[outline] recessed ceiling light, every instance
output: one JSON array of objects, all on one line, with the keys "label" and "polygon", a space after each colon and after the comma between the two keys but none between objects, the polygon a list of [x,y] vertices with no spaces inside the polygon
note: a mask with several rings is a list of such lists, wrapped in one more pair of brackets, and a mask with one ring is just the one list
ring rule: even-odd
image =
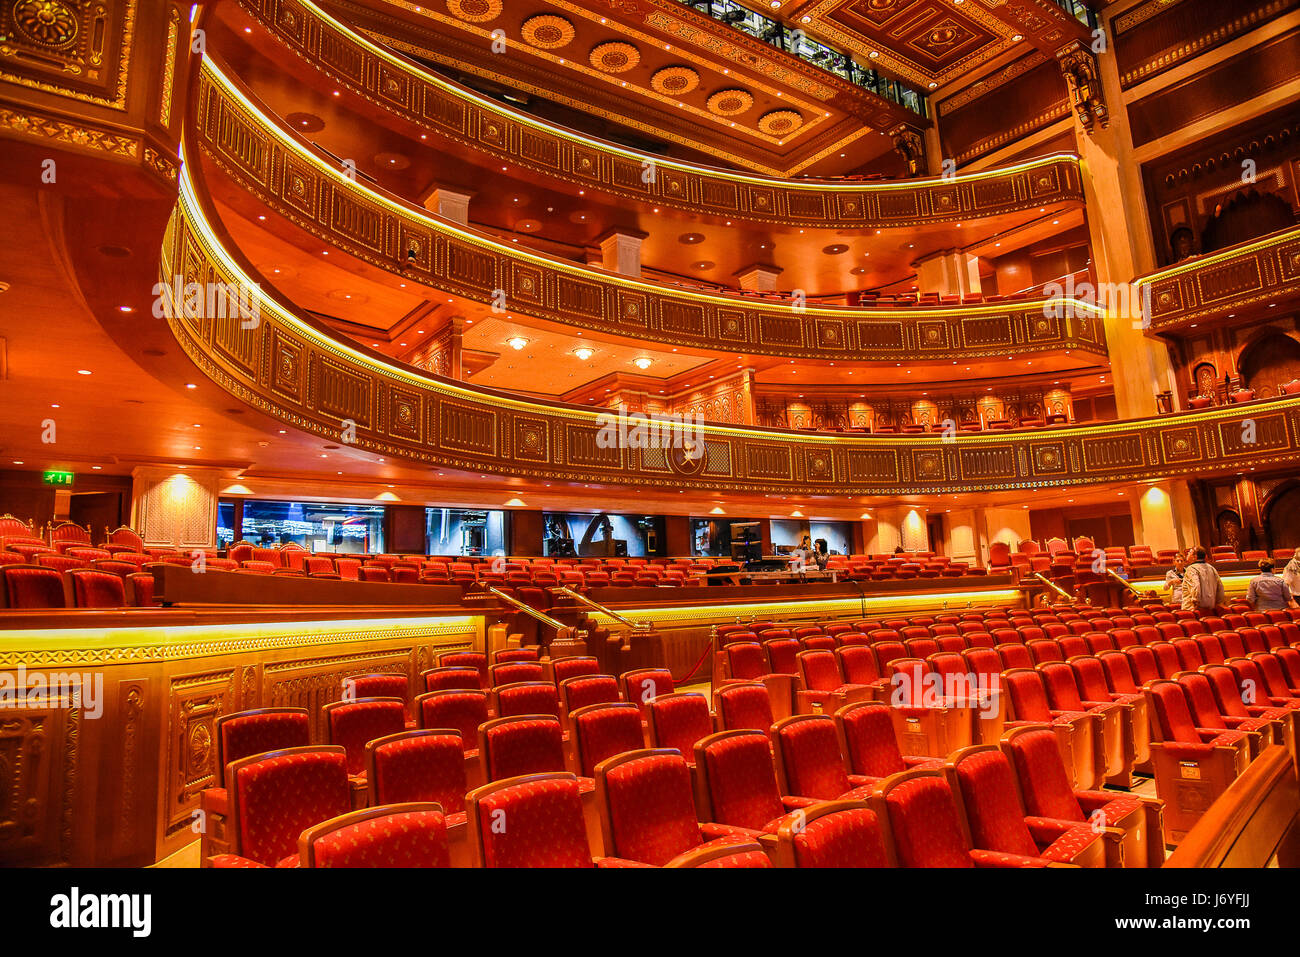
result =
[{"label": "recessed ceiling light", "polygon": [[591,358],[595,350],[584,346],[574,350],[573,354],[581,360],[585,361]]},{"label": "recessed ceiling light", "polygon": [[523,337],[517,336],[507,339],[507,344],[516,351],[520,351],[528,345],[529,340]]},{"label": "recessed ceiling light", "polygon": [[90,370],[82,369],[77,370],[78,374],[83,375],[91,375],[92,373]]},{"label": "recessed ceiling light", "polygon": [[642,356],[633,360],[633,364],[640,369],[644,370],[648,368],[652,365],[652,361],[650,358]]}]

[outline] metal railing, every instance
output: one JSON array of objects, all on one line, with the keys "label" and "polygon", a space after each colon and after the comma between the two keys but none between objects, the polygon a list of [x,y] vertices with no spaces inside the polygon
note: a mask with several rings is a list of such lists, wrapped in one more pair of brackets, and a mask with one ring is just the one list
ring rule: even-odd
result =
[{"label": "metal railing", "polygon": [[566,639],[573,638],[586,638],[586,632],[565,624],[525,603],[492,585],[487,585],[486,591],[517,610],[556,630],[556,638]]},{"label": "metal railing", "polygon": [[572,598],[606,616],[612,620],[634,631],[649,631],[652,627],[649,623],[632,621],[619,613],[566,586],[555,586],[551,588],[552,594],[561,594]]},{"label": "metal railing", "polygon": [[1066,591],[1054,582],[1044,576],[1039,572],[1033,572],[1032,577],[1053,591],[1059,596],[1069,601],[1075,601],[1074,596]]}]

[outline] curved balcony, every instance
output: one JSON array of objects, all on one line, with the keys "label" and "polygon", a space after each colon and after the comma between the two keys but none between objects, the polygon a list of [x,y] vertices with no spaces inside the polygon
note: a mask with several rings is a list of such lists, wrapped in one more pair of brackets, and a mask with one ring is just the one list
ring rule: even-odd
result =
[{"label": "curved balcony", "polygon": [[879,229],[968,221],[1063,203],[1082,206],[1084,199],[1077,155],[1050,155],[1001,169],[941,178],[886,182],[859,182],[850,180],[798,181],[721,170],[644,153],[548,124],[454,84],[373,43],[308,0],[239,0],[240,8],[301,61],[315,68],[324,80],[409,123],[415,139],[425,131],[479,154],[579,188],[601,190],[611,196],[714,218],[738,219],[797,227]]},{"label": "curved balcony", "polygon": [[[1250,466],[1293,463],[1300,452],[1300,397],[1100,426],[956,436],[836,436],[711,425],[671,427],[664,442],[631,441],[631,432],[610,443],[610,418],[595,410],[531,401],[424,374],[340,340],[272,295],[256,292],[254,319],[209,318],[167,295],[163,296],[168,325],[185,352],[212,380],[241,401],[296,428],[335,440],[353,433],[355,447],[427,464],[521,478],[707,490],[848,495],[909,495],[1060,487],[1231,472]],[[180,199],[164,241],[159,272],[169,292],[175,275],[251,291],[259,280],[211,216],[200,167],[190,160],[194,144],[187,141]]]},{"label": "curved balcony", "polygon": [[1201,324],[1235,317],[1238,313],[1270,307],[1300,299],[1300,227],[1295,227],[1210,254],[1202,255],[1143,277],[1138,282],[1148,326],[1153,333],[1183,331]]},{"label": "curved balcony", "polygon": [[404,281],[485,304],[504,299],[510,312],[558,324],[650,342],[718,352],[834,360],[949,364],[956,361],[1069,352],[1096,359],[1107,356],[1100,309],[1072,300],[1019,300],[940,308],[835,308],[694,292],[624,277],[531,252],[432,216],[352,178],[310,150],[262,112],[218,66],[205,59],[197,95],[195,145],[251,199],[331,245]]}]

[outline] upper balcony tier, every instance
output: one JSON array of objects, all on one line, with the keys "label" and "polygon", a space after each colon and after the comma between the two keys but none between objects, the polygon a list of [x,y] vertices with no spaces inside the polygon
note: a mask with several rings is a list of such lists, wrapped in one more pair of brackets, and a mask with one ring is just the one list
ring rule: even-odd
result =
[{"label": "upper balcony tier", "polygon": [[261,112],[243,89],[211,60],[205,60],[196,100],[195,146],[225,175],[212,181],[224,201],[252,221],[273,211],[294,227],[274,230],[278,234],[300,231],[303,238],[322,241],[395,284],[419,285],[429,297],[459,297],[466,306],[634,340],[715,353],[941,366],[972,359],[995,359],[1060,354],[1062,367],[1091,364],[1106,354],[1099,310],[1079,302],[1020,299],[957,305],[939,304],[861,308],[816,306],[788,299],[704,293],[631,278],[528,251],[432,215],[349,176]]},{"label": "upper balcony tier", "polygon": [[892,181],[785,179],[713,168],[635,150],[551,124],[460,86],[373,42],[307,0],[242,0],[219,11],[221,22],[249,43],[264,49],[277,68],[292,75],[304,97],[315,87],[327,98],[346,97],[382,116],[386,126],[415,144],[449,150],[486,169],[521,172],[571,193],[599,194],[645,210],[666,209],[714,221],[744,222],[798,228],[863,231],[961,223],[1053,208],[1083,207],[1083,193],[1077,155],[1059,154],[1026,161],[1005,168],[939,178]]},{"label": "upper balcony tier", "polygon": [[1262,318],[1283,304],[1294,306],[1300,299],[1300,225],[1219,251],[1195,257],[1143,277],[1138,281],[1145,315],[1152,333],[1176,333],[1249,315]]},{"label": "upper balcony tier", "polygon": [[[248,406],[295,429],[385,456],[523,481],[581,482],[701,492],[728,491],[808,495],[906,495],[1038,489],[1226,473],[1293,462],[1300,451],[1300,397],[1089,427],[948,436],[836,436],[678,421],[651,437],[635,420],[620,423],[596,410],[521,398],[422,373],[334,337],[326,328],[266,291],[254,292],[249,317],[216,318],[171,297],[174,276],[223,284],[226,289],[255,291],[260,280],[213,217],[190,140],[185,149],[181,198],[164,242],[160,266],[168,325],[185,353],[214,382]],[[305,160],[292,167],[306,182],[312,175]],[[277,168],[263,164],[264,182],[275,181]],[[258,154],[255,138],[243,136],[244,147]],[[210,94],[200,113],[215,110]],[[309,189],[301,193],[303,203],[317,195]]]}]

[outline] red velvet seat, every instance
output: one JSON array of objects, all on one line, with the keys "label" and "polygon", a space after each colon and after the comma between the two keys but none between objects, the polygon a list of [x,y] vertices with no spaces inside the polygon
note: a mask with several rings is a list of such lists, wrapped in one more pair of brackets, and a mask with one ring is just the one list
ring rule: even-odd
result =
[{"label": "red velvet seat", "polygon": [[351,811],[351,795],[346,754],[341,746],[319,746],[284,749],[255,755],[230,762],[226,772],[230,805],[230,853],[216,855],[210,863],[216,867],[276,866],[287,867],[298,866],[298,840],[303,830]]},{"label": "red velvet seat", "polygon": [[358,698],[354,700],[334,702],[322,706],[327,744],[342,745],[347,756],[348,772],[359,785],[365,781],[365,746],[370,741],[406,730],[406,705],[401,698]]},{"label": "red velvet seat", "polygon": [[566,769],[563,735],[558,719],[550,715],[525,715],[490,719],[478,728],[479,749],[484,781],[487,782],[546,771],[562,771]]},{"label": "red velvet seat", "polygon": [[481,677],[477,668],[462,666],[442,666],[421,672],[425,691],[435,691],[461,689],[466,690],[478,690],[481,686]]},{"label": "red velvet seat", "polygon": [[201,864],[206,867],[212,856],[229,850],[229,798],[225,776],[227,764],[264,752],[305,747],[310,743],[310,725],[307,710],[300,708],[268,708],[243,711],[217,717],[214,724],[214,786],[200,791],[200,806],[203,822],[201,833]]},{"label": "red velvet seat", "polygon": [[562,680],[558,685],[561,713],[567,715],[578,709],[589,705],[621,701],[617,680],[611,675],[583,675]]},{"label": "red velvet seat", "polygon": [[756,730],[721,731],[697,743],[695,748],[700,819],[737,828],[739,833],[753,837],[763,834],[774,834],[789,811],[817,803],[813,800],[791,796],[783,797],[779,792],[768,736]]},{"label": "red velvet seat", "polygon": [[553,771],[518,776],[486,784],[470,792],[467,796],[471,852],[476,866],[491,868],[575,868],[598,866],[617,866],[618,862],[592,857],[578,779],[570,773]]},{"label": "red velvet seat", "polygon": [[747,681],[758,680],[768,673],[766,656],[761,645],[757,641],[741,640],[732,640],[723,647],[724,680],[733,681]]},{"label": "red velvet seat", "polygon": [[862,801],[830,801],[803,810],[801,819],[786,820],[777,830],[773,856],[779,867],[842,868],[880,868],[893,866],[878,816]]},{"label": "red velvet seat", "polygon": [[617,857],[654,866],[669,866],[701,848],[737,848],[738,844],[750,851],[760,850],[750,838],[735,835],[730,827],[697,820],[692,787],[692,776],[684,758],[676,751],[665,749],[637,749],[602,760],[596,769],[596,798],[606,850]]},{"label": "red velvet seat", "polygon": [[1132,751],[1133,733],[1125,727],[1130,714],[1110,699],[1099,701],[1084,701],[1080,693],[1074,668],[1069,664],[1061,662],[1049,662],[1039,666],[1050,705],[1056,713],[1089,713],[1097,716],[1100,733],[1099,744],[1103,771],[1107,783],[1124,787],[1131,787],[1135,757]]},{"label": "red velvet seat", "polygon": [[868,803],[889,830],[899,866],[908,868],[1041,867],[1054,863],[1043,858],[972,848],[954,796],[942,772],[937,769],[918,769],[894,775],[877,784]]},{"label": "red velvet seat", "polygon": [[492,664],[489,668],[490,686],[495,687],[522,682],[538,682],[546,680],[545,670],[541,664],[533,661],[511,661]]},{"label": "red velvet seat", "polygon": [[649,701],[659,694],[670,694],[675,690],[671,671],[664,668],[645,668],[626,672],[620,676],[624,700],[637,704],[641,710],[644,718]]},{"label": "red velvet seat", "polygon": [[479,688],[487,689],[490,685],[487,656],[480,652],[457,651],[459,652],[445,652],[438,655],[436,662],[439,667],[472,667],[478,671],[480,678]]},{"label": "red velvet seat", "polygon": [[489,693],[490,708],[497,717],[543,714],[552,715],[558,719],[560,714],[558,693],[555,685],[550,682],[538,680],[536,681],[522,681],[494,687]]},{"label": "red velvet seat", "polygon": [[870,789],[866,778],[850,777],[834,720],[828,715],[797,715],[775,722],[769,733],[775,758],[778,789],[781,794],[820,800],[859,800],[865,798]]},{"label": "red velvet seat", "polygon": [[37,565],[11,565],[0,566],[0,580],[3,584],[3,594],[6,607],[16,609],[49,609],[66,607],[63,577],[60,571]]},{"label": "red velvet seat", "polygon": [[445,729],[420,729],[404,731],[367,742],[365,760],[371,806],[376,806],[416,802],[434,802],[446,813],[449,828],[463,825],[467,784],[463,741],[459,734]]},{"label": "red velvet seat", "polygon": [[1105,759],[1098,715],[1085,712],[1052,708],[1042,676],[1039,672],[1028,669],[1015,669],[1003,673],[1003,686],[1007,692],[1013,724],[1023,724],[1027,722],[1047,723],[1064,730],[1058,731],[1063,756],[1072,770],[1073,780],[1078,787],[1089,788],[1100,785],[1104,776]]},{"label": "red velvet seat", "polygon": [[124,580],[119,576],[110,572],[87,569],[74,569],[66,573],[71,589],[74,608],[120,608],[126,605]]},{"label": "red velvet seat", "polygon": [[342,815],[309,828],[299,838],[300,866],[306,868],[445,868],[451,866],[445,814],[436,802],[411,802],[363,809]]},{"label": "red velvet seat", "polygon": [[1142,867],[1160,867],[1165,859],[1161,801],[1113,792],[1072,789],[1067,769],[1061,757],[1056,734],[1049,729],[1029,726],[1009,731],[1002,741],[1002,749],[1014,767],[1028,814],[1075,824],[1090,823],[1106,830],[1107,861],[1109,866]]},{"label": "red velvet seat", "polygon": [[1251,756],[1255,757],[1275,741],[1275,731],[1280,742],[1284,726],[1281,721],[1262,717],[1243,717],[1221,713],[1212,682],[1204,673],[1189,673],[1178,677],[1177,682],[1182,688],[1196,728],[1219,731],[1239,731],[1246,735]]},{"label": "red velvet seat", "polygon": [[775,720],[767,686],[759,682],[728,684],[715,692],[716,723],[718,730],[756,730],[765,734]]},{"label": "red velvet seat", "polygon": [[550,677],[557,685],[566,678],[600,674],[600,666],[598,661],[595,657],[574,655],[552,659],[550,665]]},{"label": "red velvet seat", "polygon": [[797,656],[800,682],[795,691],[796,713],[808,714],[833,711],[846,704],[861,700],[871,700],[883,691],[883,682],[876,682],[871,685],[847,683],[839,668],[839,660],[833,652],[828,650],[809,650],[800,652]]},{"label": "red velvet seat", "polygon": [[570,713],[569,718],[576,767],[581,777],[594,777],[596,765],[612,756],[640,749],[645,746],[639,710],[636,705],[629,702],[615,702],[584,706]]},{"label": "red velvet seat", "polygon": [[658,695],[650,701],[646,714],[646,729],[648,740],[653,748],[677,750],[689,764],[694,761],[694,744],[713,733],[713,717],[710,712],[708,698],[703,694],[692,692],[678,692],[673,694]]},{"label": "red velvet seat", "polygon": [[1082,822],[1069,822],[1027,814],[1019,792],[1019,786],[1010,761],[995,745],[977,745],[954,753],[944,766],[951,791],[958,799],[972,845],[980,849],[1082,866],[1101,867],[1107,862],[1101,833]]},{"label": "red velvet seat", "polygon": [[416,717],[422,729],[451,729],[459,733],[468,756],[477,754],[478,734],[479,727],[489,719],[488,696],[483,690],[464,689],[431,692],[418,696],[415,702]]},{"label": "red velvet seat", "polygon": [[538,662],[540,657],[539,650],[534,646],[525,646],[498,650],[494,652],[492,660],[493,664],[501,664],[515,662]]}]

